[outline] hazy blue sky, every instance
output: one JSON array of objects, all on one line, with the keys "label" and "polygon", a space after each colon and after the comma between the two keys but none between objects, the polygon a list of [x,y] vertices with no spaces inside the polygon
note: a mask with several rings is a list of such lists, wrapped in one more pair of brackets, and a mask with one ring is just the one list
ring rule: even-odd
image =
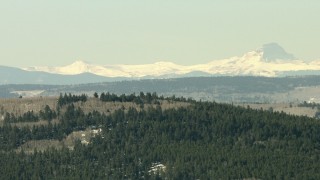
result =
[{"label": "hazy blue sky", "polygon": [[320,0],[314,0],[174,0],[46,0],[0,0],[0,65],[5,65],[22,67],[36,65],[44,65],[57,66],[69,64],[76,60],[82,60],[98,64],[133,64],[152,63],[158,61],[170,61],[185,65],[203,63],[218,59],[239,55],[259,47],[263,44],[271,42],[277,42],[297,57],[309,60],[320,59]]}]

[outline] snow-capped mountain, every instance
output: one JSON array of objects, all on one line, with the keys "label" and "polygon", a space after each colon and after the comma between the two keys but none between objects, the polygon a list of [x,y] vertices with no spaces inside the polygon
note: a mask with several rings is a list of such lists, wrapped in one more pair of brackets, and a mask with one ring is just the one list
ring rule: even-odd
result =
[{"label": "snow-capped mountain", "polygon": [[74,75],[84,73],[90,73],[101,76],[108,77],[125,77],[130,78],[155,77],[174,77],[178,76],[182,77],[187,74],[191,74],[194,72],[200,73],[199,72],[211,75],[248,75],[273,77],[282,75],[288,72],[313,71],[320,71],[320,61],[316,61],[308,62],[299,60],[292,55],[286,52],[282,47],[275,43],[271,43],[262,46],[262,47],[238,57],[239,56],[228,58],[230,59],[215,60],[205,64],[190,65],[190,66],[179,65],[171,62],[157,62],[152,64],[134,65],[126,65],[122,64],[114,65],[98,65],[86,63],[82,61],[77,61],[69,65],[61,67],[32,67],[24,68],[24,70],[31,71],[41,71],[55,74]]}]

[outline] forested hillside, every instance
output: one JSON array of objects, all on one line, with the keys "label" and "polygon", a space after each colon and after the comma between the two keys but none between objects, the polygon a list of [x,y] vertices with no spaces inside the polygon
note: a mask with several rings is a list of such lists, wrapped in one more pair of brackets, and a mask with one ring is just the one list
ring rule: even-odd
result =
[{"label": "forested hillside", "polygon": [[[160,97],[155,93],[145,93],[118,96],[114,94],[103,93],[94,95],[95,100],[104,103],[112,102],[124,103],[131,102],[137,106],[124,107],[108,112],[96,111],[88,112],[83,110],[77,103],[86,104],[89,99],[84,95],[62,95],[58,98],[57,106],[53,108],[49,106],[38,112],[29,112],[17,115],[6,112],[0,132],[0,179],[244,179],[248,178],[267,179],[320,179],[319,167],[320,153],[320,120],[303,116],[294,116],[278,112],[257,110],[212,102],[197,102],[190,99],[172,97],[168,98]],[[76,141],[73,148],[64,147],[60,148],[52,147],[43,151],[36,150],[30,154],[16,149],[29,141],[46,140],[62,140],[71,133],[88,128],[96,129],[100,132],[87,143]],[[18,127],[14,124],[18,122],[34,121],[47,120],[47,125]],[[179,102],[188,103],[188,106],[178,106],[171,108],[163,108],[163,102]],[[53,123],[54,118],[58,121]]]}]

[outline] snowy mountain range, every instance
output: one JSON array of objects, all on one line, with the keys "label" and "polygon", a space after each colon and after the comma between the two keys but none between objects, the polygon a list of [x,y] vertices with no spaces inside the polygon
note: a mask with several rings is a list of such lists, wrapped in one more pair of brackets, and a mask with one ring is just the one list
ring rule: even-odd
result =
[{"label": "snowy mountain range", "polygon": [[99,65],[86,63],[82,61],[77,61],[69,65],[61,67],[33,67],[23,68],[23,70],[30,71],[37,71],[63,75],[76,75],[84,73],[89,73],[104,77],[113,78],[117,77],[128,78],[143,78],[148,77],[152,78],[196,76],[210,76],[229,75],[234,76],[239,75],[262,76],[271,77],[284,76],[287,74],[293,75],[297,74],[301,75],[308,74],[320,74],[320,60],[308,62],[295,58],[294,55],[287,53],[282,47],[275,43],[264,44],[261,48],[246,53],[243,55],[220,60],[215,60],[205,64],[190,65],[190,66],[179,65],[171,62],[157,62],[152,64],[134,65],[126,65],[122,64],[114,65]]}]

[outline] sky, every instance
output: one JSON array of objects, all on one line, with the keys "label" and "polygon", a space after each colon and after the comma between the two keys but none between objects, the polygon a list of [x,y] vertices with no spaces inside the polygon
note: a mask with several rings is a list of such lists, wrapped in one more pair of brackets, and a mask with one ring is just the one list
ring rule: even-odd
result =
[{"label": "sky", "polygon": [[214,60],[240,56],[246,52],[256,49],[267,43],[277,42],[288,52],[301,59],[308,60],[320,59],[320,0],[314,0],[303,1],[299,0],[163,0],[56,0],[52,1],[34,0],[0,0],[0,65],[19,67],[38,66],[62,66],[70,64],[75,61],[80,60],[95,64],[144,64],[162,61],[169,61],[184,65],[190,65],[209,62]]}]

